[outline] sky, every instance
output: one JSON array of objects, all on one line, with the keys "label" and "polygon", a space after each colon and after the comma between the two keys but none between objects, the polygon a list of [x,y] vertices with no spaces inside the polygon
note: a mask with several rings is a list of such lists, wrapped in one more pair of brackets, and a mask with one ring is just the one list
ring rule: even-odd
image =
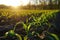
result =
[{"label": "sky", "polygon": [[[4,0],[0,0],[0,4],[3,4],[9,6],[16,6],[27,5],[29,2],[30,1],[32,5],[33,4],[36,4],[36,0]],[[49,0],[44,0],[47,1]],[[38,2],[39,0],[37,0]],[[43,1],[41,0],[39,1]],[[46,3],[47,3],[47,2],[46,1]],[[39,4],[40,3],[38,3],[38,4]]]},{"label": "sky", "polygon": [[29,0],[0,0],[0,4],[4,4],[10,6],[10,5],[13,6],[24,5],[28,4]]}]

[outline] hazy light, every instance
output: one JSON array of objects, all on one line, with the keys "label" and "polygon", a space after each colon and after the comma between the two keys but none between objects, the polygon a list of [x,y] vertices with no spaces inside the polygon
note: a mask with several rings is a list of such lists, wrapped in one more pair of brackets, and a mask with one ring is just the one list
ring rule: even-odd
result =
[{"label": "hazy light", "polygon": [[29,3],[29,0],[0,0],[0,4],[4,4],[8,6],[15,6],[26,5]]}]

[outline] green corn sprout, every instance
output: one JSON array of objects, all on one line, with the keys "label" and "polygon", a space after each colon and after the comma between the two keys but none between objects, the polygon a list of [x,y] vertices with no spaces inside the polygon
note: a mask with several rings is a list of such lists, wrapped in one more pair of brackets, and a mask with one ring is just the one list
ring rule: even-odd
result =
[{"label": "green corn sprout", "polygon": [[48,32],[47,32],[49,35],[52,35],[50,36],[56,40],[59,40],[59,37],[55,34]]},{"label": "green corn sprout", "polygon": [[5,37],[9,36],[9,35],[13,37],[16,36],[19,40],[23,40],[22,39],[21,35],[20,35],[16,33],[15,32],[16,26],[21,23],[20,22],[16,23],[16,24],[13,30],[11,30],[5,33]]},{"label": "green corn sprout", "polygon": [[24,23],[22,23],[23,25],[23,27],[27,33],[29,32],[31,25],[31,24],[28,25]]}]

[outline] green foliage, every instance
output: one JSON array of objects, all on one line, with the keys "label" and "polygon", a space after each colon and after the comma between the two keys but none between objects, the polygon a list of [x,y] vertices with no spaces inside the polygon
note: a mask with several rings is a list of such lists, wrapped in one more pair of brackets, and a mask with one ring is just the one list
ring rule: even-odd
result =
[{"label": "green foliage", "polygon": [[5,36],[11,35],[9,36],[14,36],[15,34],[14,30],[10,30],[10,31],[5,33]]},{"label": "green foliage", "polygon": [[24,40],[27,40],[29,38],[26,36],[25,35]]},{"label": "green foliage", "polygon": [[59,40],[59,38],[56,34],[50,33],[48,32],[49,35],[52,35],[50,36],[56,40]]},{"label": "green foliage", "polygon": [[15,34],[19,40],[23,40],[22,39],[21,35],[17,34]]},{"label": "green foliage", "polygon": [[27,33],[29,32],[31,25],[32,24],[27,24],[29,25],[22,23],[23,25],[23,27]]},{"label": "green foliage", "polygon": [[[58,10],[51,10],[53,11],[49,10],[22,10],[16,11],[18,10],[11,11],[13,10],[9,11],[11,10],[3,10],[5,11],[1,10],[0,9],[1,14],[0,17],[1,23],[6,22],[4,21],[11,23],[12,24],[17,24],[15,25],[13,30],[11,30],[4,35],[8,36],[6,35],[9,33],[11,35],[15,35],[20,39],[18,40],[22,40],[22,37],[21,38],[22,35],[17,34],[16,35],[15,30],[18,24],[22,24],[23,26],[24,31],[25,29],[26,34],[23,38],[25,40],[26,40],[30,37],[34,38],[32,37],[34,36],[35,37],[39,36],[36,34],[40,34],[40,36],[42,32],[45,31],[49,31],[51,27],[55,27],[54,21],[56,18],[56,12],[58,12]],[[53,36],[56,40],[60,40],[59,39],[55,34],[49,33],[49,35]],[[4,19],[5,18],[7,19]],[[12,22],[13,22],[14,23],[12,23]],[[22,31],[22,30],[21,29],[21,31]]]}]

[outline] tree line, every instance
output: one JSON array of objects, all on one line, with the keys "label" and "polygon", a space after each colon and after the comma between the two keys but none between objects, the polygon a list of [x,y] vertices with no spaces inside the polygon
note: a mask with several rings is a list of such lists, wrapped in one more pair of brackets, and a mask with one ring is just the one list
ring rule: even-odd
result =
[{"label": "tree line", "polygon": [[42,0],[44,1],[40,0],[36,0],[35,3],[36,4],[32,4],[30,1],[28,5],[20,7],[23,9],[60,9],[60,0]]},{"label": "tree line", "polygon": [[[36,1],[33,0],[35,4],[32,4],[32,2],[30,0],[28,4],[24,6],[22,5],[17,8],[21,9],[60,9],[60,0],[42,0],[44,1],[40,0],[34,0]],[[8,9],[12,7],[11,6],[1,5],[0,4],[0,9],[3,8],[1,9],[6,8]]]}]

